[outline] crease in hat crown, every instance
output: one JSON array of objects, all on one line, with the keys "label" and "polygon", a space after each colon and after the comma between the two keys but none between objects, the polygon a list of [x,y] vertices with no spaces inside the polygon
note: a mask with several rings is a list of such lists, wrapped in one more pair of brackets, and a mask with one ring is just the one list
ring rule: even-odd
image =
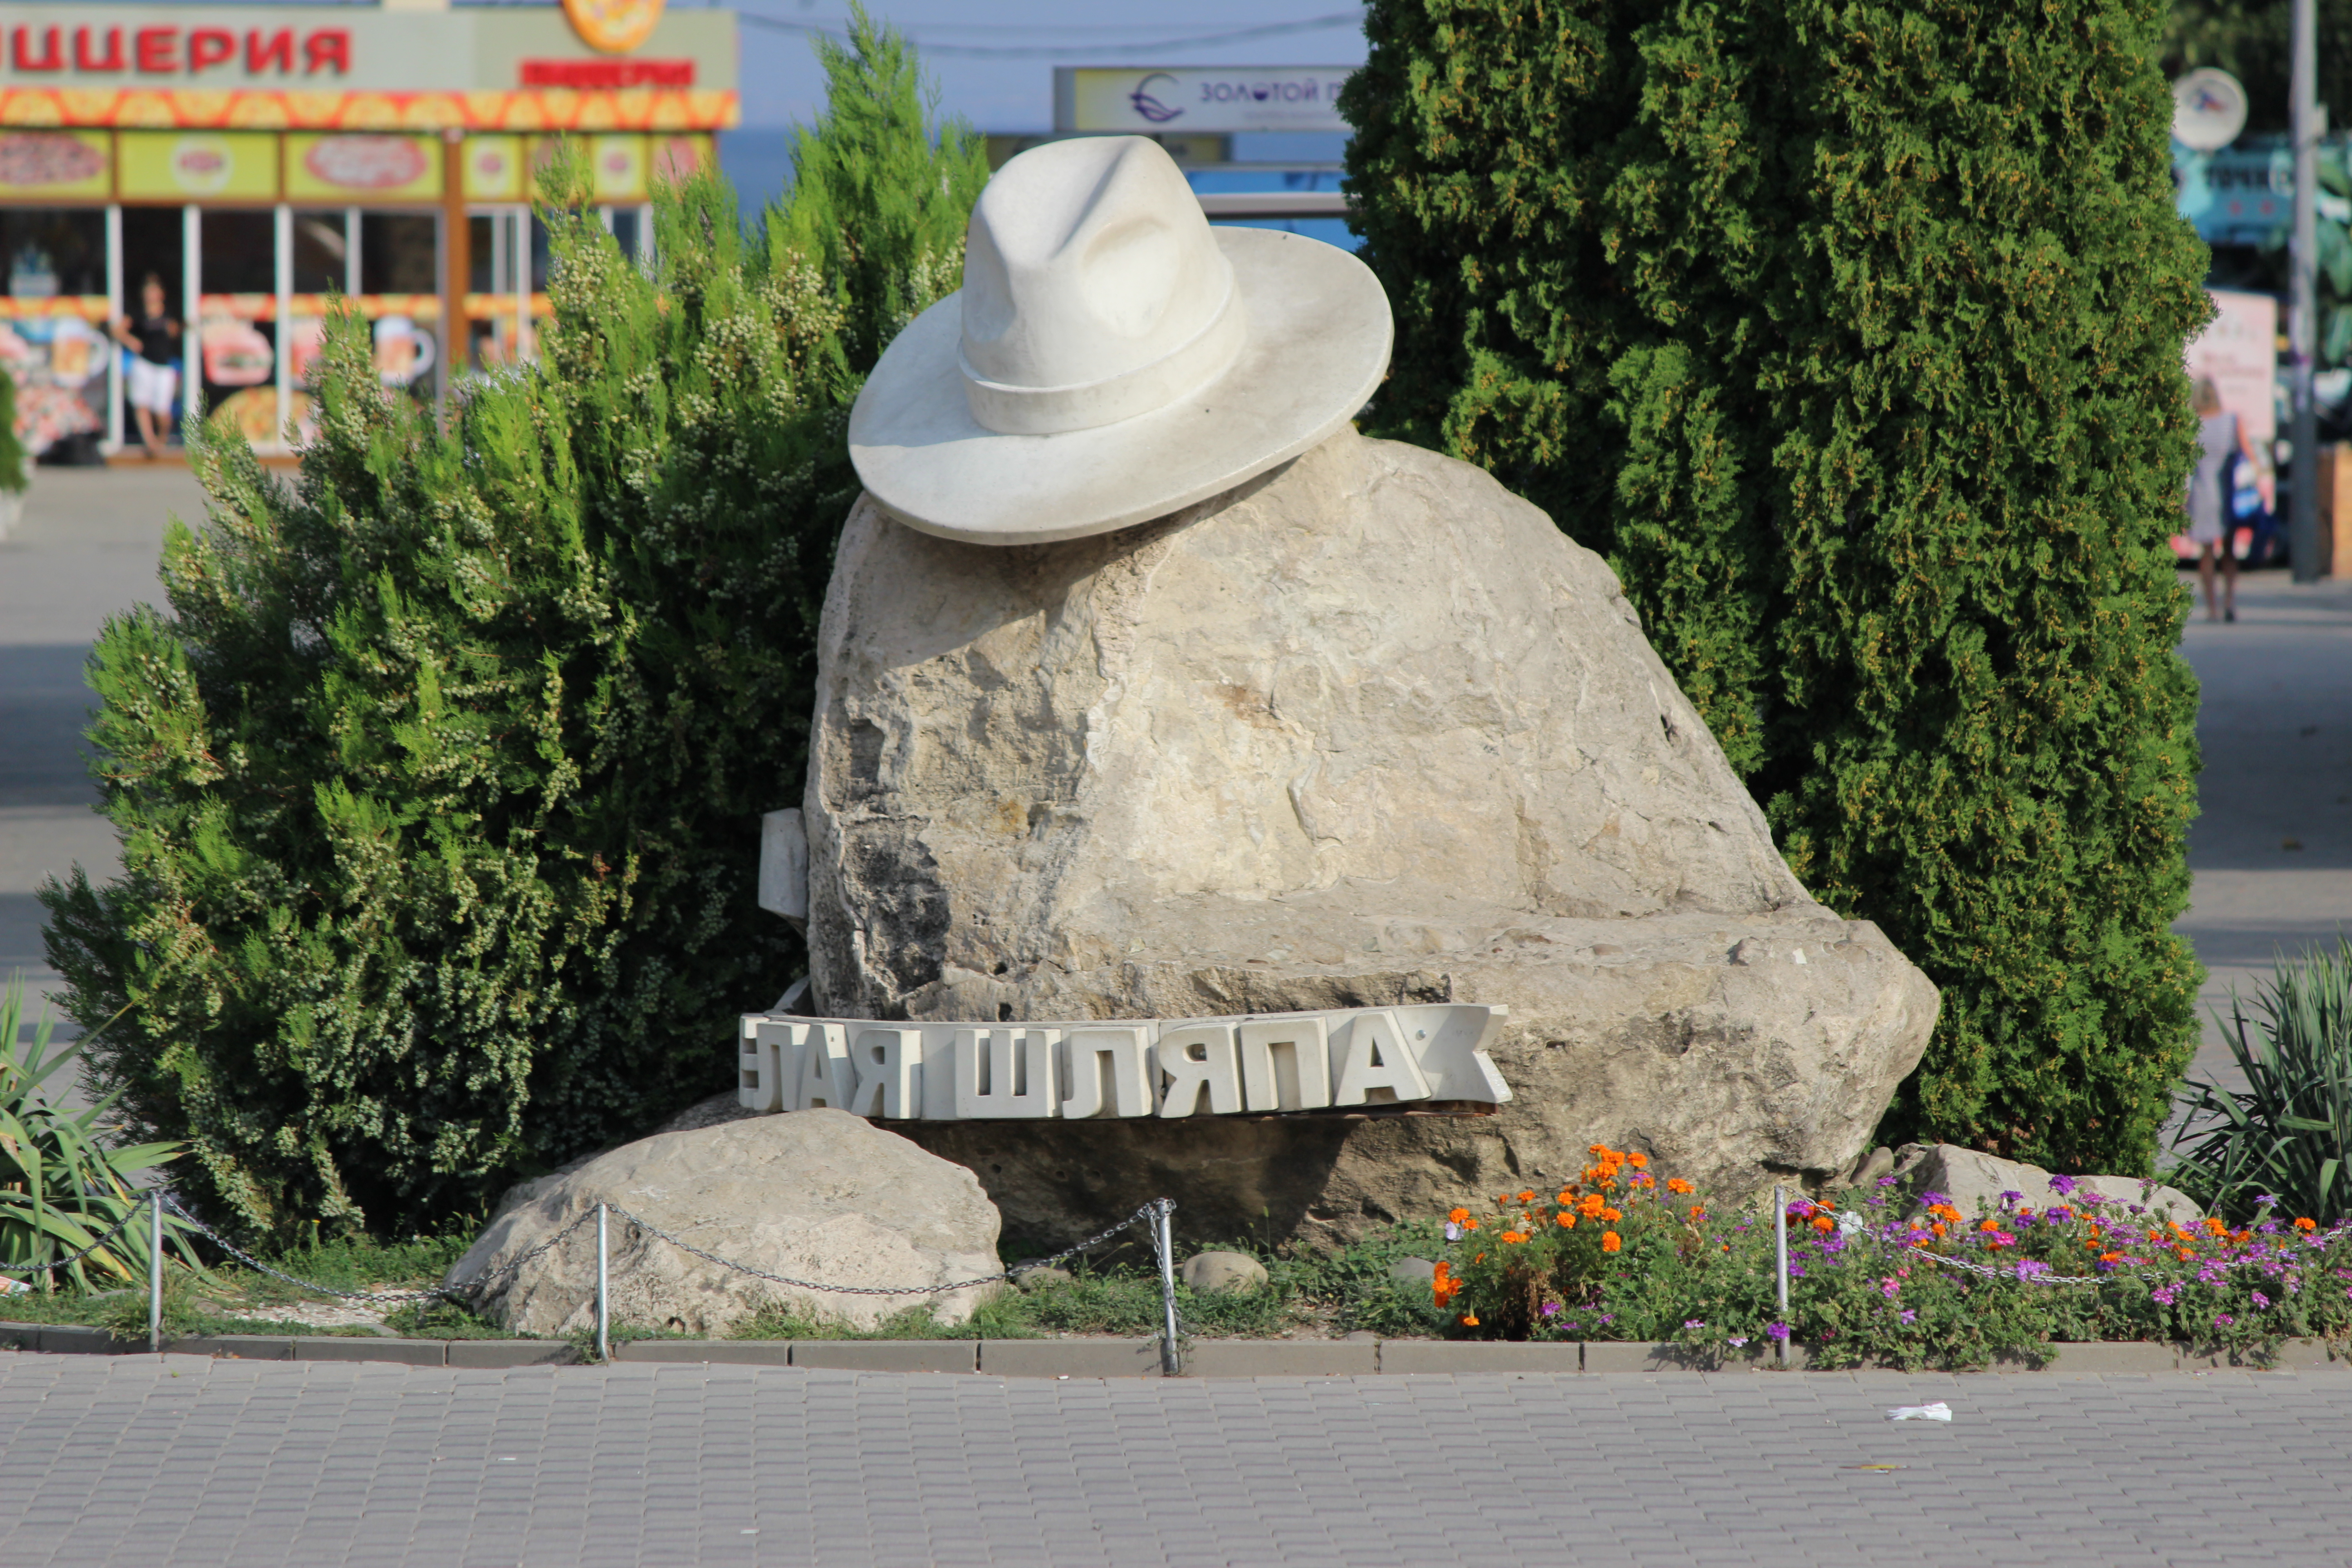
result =
[{"label": "crease in hat crown", "polygon": [[1235,363],[1247,339],[1247,321],[1233,270],[1180,170],[1159,144],[1139,137],[1105,137],[1046,143],[1012,159],[984,188],[968,229],[958,360],[971,416],[985,428],[1005,435],[1050,435],[1110,425],[1167,405],[1212,383]]}]

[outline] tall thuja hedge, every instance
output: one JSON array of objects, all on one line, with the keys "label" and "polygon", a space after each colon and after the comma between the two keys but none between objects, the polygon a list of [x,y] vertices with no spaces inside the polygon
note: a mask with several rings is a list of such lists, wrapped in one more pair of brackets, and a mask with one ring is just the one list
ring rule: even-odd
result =
[{"label": "tall thuja hedge", "polygon": [[1877,922],[1943,989],[1943,1015],[1926,1059],[1888,1113],[1887,1136],[1933,1135],[2075,1169],[2144,1170],[2192,1039],[2197,964],[2168,926],[2187,900],[2183,832],[2193,809],[2195,683],[2174,652],[2185,604],[2168,551],[2192,444],[2180,345],[2205,318],[2202,247],[2172,213],[2167,87],[2152,63],[2158,0],[1372,0],[1370,63],[1349,88],[1350,191],[1399,321],[1394,364],[1374,426],[1485,465],[1616,566],[1655,642],[1769,814],[1791,867],[1823,902]]},{"label": "tall thuja hedge", "polygon": [[788,926],[753,906],[760,813],[799,801],[814,692],[814,637],[835,536],[856,489],[843,433],[877,328],[957,279],[962,219],[985,174],[971,136],[928,137],[913,62],[899,41],[862,28],[857,48],[829,53],[834,110],[803,151],[884,124],[900,134],[866,186],[922,222],[859,227],[854,201],[828,207],[827,220],[858,228],[846,278],[792,243],[806,215],[787,209],[747,241],[723,186],[706,179],[660,196],[650,276],[562,197],[547,209],[555,260],[542,364],[468,384],[449,423],[379,387],[363,321],[336,319],[321,361],[319,431],[289,488],[266,473],[234,433],[207,431],[196,447],[210,524],[170,531],[163,572],[171,609],[142,608],[109,623],[91,662],[105,806],[123,838],[123,878],[47,888],[52,959],[73,985],[68,1010],[96,1035],[98,1075],[140,1130],[192,1145],[190,1182],[247,1227],[268,1232],[310,1218],[403,1228],[477,1205],[504,1180],[622,1136],[729,1081],[732,1015],[772,1002],[801,960]]}]

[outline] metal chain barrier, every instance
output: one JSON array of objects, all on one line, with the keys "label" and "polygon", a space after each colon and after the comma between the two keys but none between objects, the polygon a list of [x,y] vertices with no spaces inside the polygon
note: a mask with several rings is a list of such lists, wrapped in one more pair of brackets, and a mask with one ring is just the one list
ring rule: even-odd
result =
[{"label": "metal chain barrier", "polygon": [[38,1264],[17,1266],[0,1266],[0,1275],[24,1275],[28,1277],[47,1271],[68,1268],[91,1256],[126,1230],[141,1215],[140,1209],[134,1206],[114,1224],[112,1227],[79,1251],[66,1258]]},{"label": "metal chain barrier", "polygon": [[718,1266],[777,1284],[827,1293],[865,1296],[919,1296],[940,1294],[986,1284],[1012,1281],[1016,1274],[1052,1266],[1075,1256],[1141,1222],[1156,1216],[1163,1198],[1142,1206],[1129,1216],[1074,1246],[1045,1258],[1027,1260],[988,1276],[935,1285],[907,1287],[858,1287],[825,1284],[778,1275],[719,1257],[668,1233],[617,1205],[610,1205],[610,1213],[681,1251]]},{"label": "metal chain barrier", "polygon": [[163,1202],[194,1230],[247,1268],[301,1289],[345,1300],[394,1305],[436,1299],[459,1300],[477,1292],[497,1276],[510,1276],[564,1240],[595,1216],[593,1210],[575,1218],[569,1226],[521,1254],[476,1279],[453,1287],[436,1286],[415,1290],[392,1291],[344,1290],[287,1274],[242,1250],[185,1208],[176,1198],[165,1194]]}]

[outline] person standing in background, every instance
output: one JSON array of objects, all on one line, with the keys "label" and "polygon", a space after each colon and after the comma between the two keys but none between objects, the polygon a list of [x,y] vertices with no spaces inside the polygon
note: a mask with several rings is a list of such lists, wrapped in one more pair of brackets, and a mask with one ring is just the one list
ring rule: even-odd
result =
[{"label": "person standing in background", "polygon": [[128,393],[142,446],[151,458],[161,458],[167,435],[180,373],[182,322],[167,314],[165,289],[159,275],[148,273],[141,289],[141,314],[135,323],[128,317],[116,319],[110,329],[113,339],[136,354],[131,363]]},{"label": "person standing in background", "polygon": [[[2201,377],[2193,384],[2193,408],[2200,417],[2200,457],[2189,484],[2186,504],[2189,523],[2187,537],[2199,548],[2198,569],[2209,620],[2235,621],[2234,596],[2238,563],[2232,552],[2221,479],[2231,452],[2241,452],[2250,464],[2256,460],[2251,442],[2238,416],[2223,409],[2218,386],[2210,377]],[[2224,582],[2221,601],[2217,606],[2214,582],[2217,552]]]}]

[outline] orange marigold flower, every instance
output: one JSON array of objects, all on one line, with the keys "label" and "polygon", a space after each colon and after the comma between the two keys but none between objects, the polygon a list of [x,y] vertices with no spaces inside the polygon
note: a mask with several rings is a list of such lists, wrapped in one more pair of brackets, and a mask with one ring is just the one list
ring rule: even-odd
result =
[{"label": "orange marigold flower", "polygon": [[1604,1145],[1597,1143],[1589,1146],[1588,1152],[1598,1159],[1611,1155],[1612,1152]]},{"label": "orange marigold flower", "polygon": [[1940,1239],[1946,1236],[1947,1228],[1943,1222],[1937,1221],[1932,1226],[1933,1234]]},{"label": "orange marigold flower", "polygon": [[1475,1327],[1479,1325],[1480,1321],[1475,1312],[1464,1314],[1459,1321],[1462,1325]]},{"label": "orange marigold flower", "polygon": [[2180,1261],[2193,1261],[2196,1256],[2193,1250],[2188,1247],[2180,1247],[2176,1249],[2176,1255]]},{"label": "orange marigold flower", "polygon": [[1480,1222],[1475,1216],[1460,1222],[1465,1230],[1475,1230],[1479,1228]]},{"label": "orange marigold flower", "polygon": [[2209,1217],[2203,1222],[2206,1229],[2212,1235],[2219,1236],[2226,1234],[2228,1229],[2226,1223],[2217,1217]]},{"label": "orange marigold flower", "polygon": [[1455,1207],[1450,1211],[1447,1217],[1450,1222],[1458,1226],[1467,1223],[1471,1217],[1469,1211],[1464,1207]]},{"label": "orange marigold flower", "polygon": [[1573,1229],[1578,1222],[1578,1216],[1572,1212],[1562,1212],[1557,1215],[1557,1223],[1561,1228]]},{"label": "orange marigold flower", "polygon": [[1693,1184],[1687,1181],[1678,1177],[1667,1179],[1666,1186],[1669,1193],[1679,1195],[1690,1194],[1695,1190]]},{"label": "orange marigold flower", "polygon": [[1524,1190],[1517,1194],[1517,1201],[1524,1203],[1533,1201],[1536,1195],[1533,1190]]},{"label": "orange marigold flower", "polygon": [[1689,1211],[1690,1215],[1694,1220],[1706,1218],[1706,1212],[1703,1206],[1694,1205]]},{"label": "orange marigold flower", "polygon": [[1570,1205],[1575,1201],[1576,1194],[1571,1190],[1564,1190],[1557,1195],[1556,1202],[1562,1206]]},{"label": "orange marigold flower", "polygon": [[1506,1244],[1517,1244],[1525,1241],[1528,1238],[1526,1234],[1516,1231],[1506,1231],[1500,1234],[1499,1239]]},{"label": "orange marigold flower", "polygon": [[1579,1205],[1580,1212],[1587,1217],[1599,1217],[1602,1210],[1606,1205],[1605,1201],[1597,1193],[1585,1195]]},{"label": "orange marigold flower", "polygon": [[1647,1163],[1647,1155],[1640,1152],[1633,1152],[1626,1156],[1626,1163],[1630,1163],[1637,1170],[1645,1169]]},{"label": "orange marigold flower", "polygon": [[2000,1222],[1995,1219],[1987,1219],[1979,1224],[1977,1228],[1981,1233],[1994,1233],[2000,1229]]},{"label": "orange marigold flower", "polygon": [[2122,1255],[2118,1252],[2111,1251],[2099,1255],[2098,1261],[2112,1264],[2121,1262]]},{"label": "orange marigold flower", "polygon": [[1434,1266],[1433,1271],[1434,1275],[1441,1278],[1450,1275],[1453,1267],[1450,1261],[1439,1261]]},{"label": "orange marigold flower", "polygon": [[1811,1227],[1821,1232],[1826,1233],[1835,1228],[1835,1221],[1828,1216],[1817,1215],[1811,1222]]},{"label": "orange marigold flower", "polygon": [[1622,1213],[1615,1207],[1604,1207],[1601,1212],[1600,1217],[1606,1223],[1613,1225],[1622,1218]]},{"label": "orange marigold flower", "polygon": [[1608,1231],[1603,1234],[1601,1244],[1603,1252],[1615,1253],[1621,1249],[1622,1242],[1618,1234],[1613,1231]]},{"label": "orange marigold flower", "polygon": [[2315,1230],[2316,1226],[2315,1221],[2309,1217],[2299,1217],[2293,1222],[2294,1228],[2300,1231],[2308,1232]]}]

